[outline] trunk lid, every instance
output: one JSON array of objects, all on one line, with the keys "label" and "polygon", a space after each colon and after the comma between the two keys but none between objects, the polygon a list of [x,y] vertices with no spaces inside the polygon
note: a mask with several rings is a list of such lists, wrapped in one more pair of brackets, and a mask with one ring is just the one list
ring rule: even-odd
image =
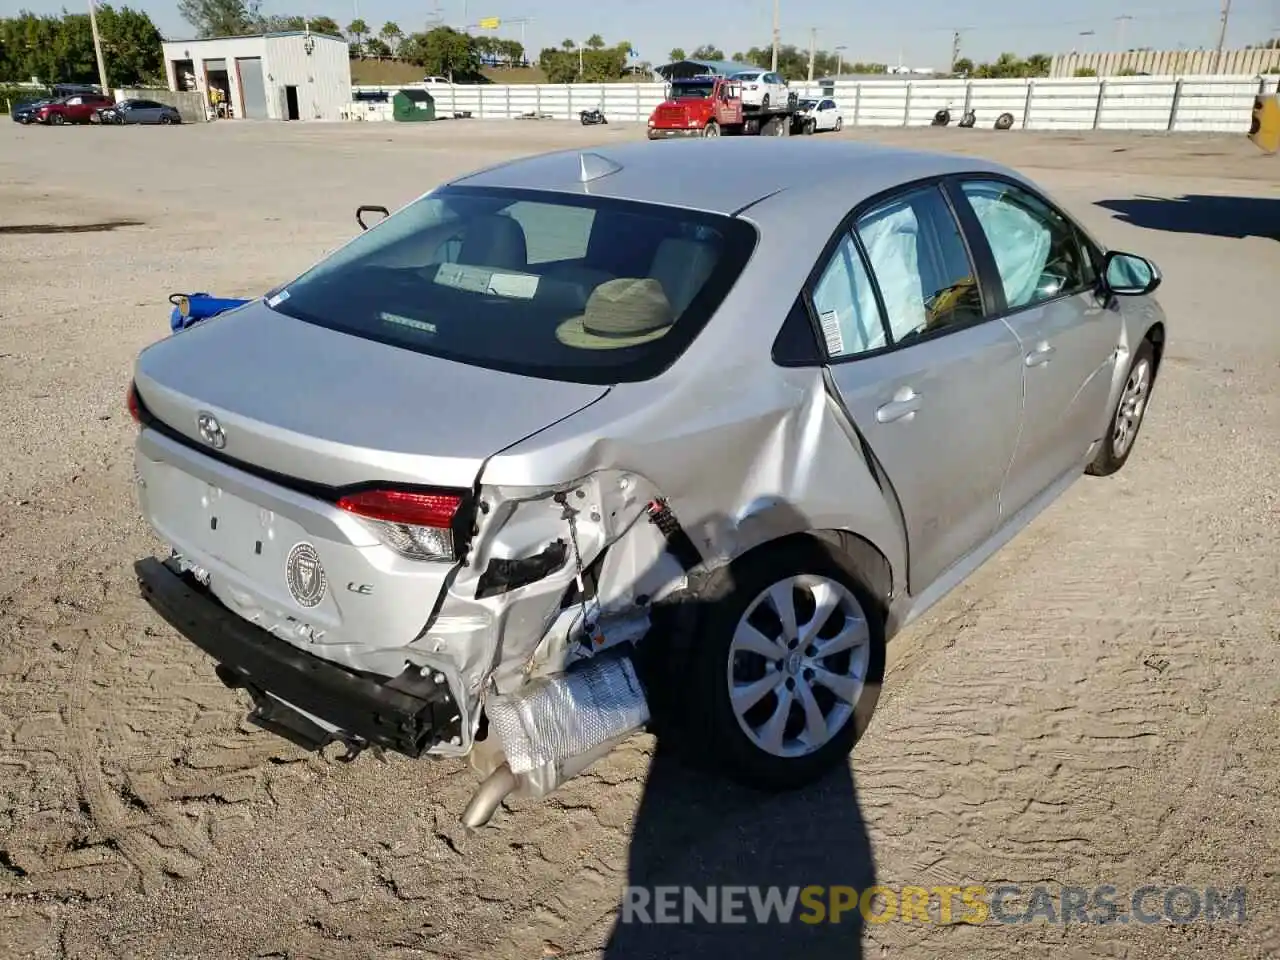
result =
[{"label": "trunk lid", "polygon": [[197,418],[210,413],[222,430],[224,456],[286,477],[331,486],[384,481],[471,488],[484,459],[593,403],[609,388],[525,377],[429,356],[324,328],[273,311],[259,300],[153,344],[139,355],[134,372],[139,395],[152,414],[171,429],[205,446]]}]

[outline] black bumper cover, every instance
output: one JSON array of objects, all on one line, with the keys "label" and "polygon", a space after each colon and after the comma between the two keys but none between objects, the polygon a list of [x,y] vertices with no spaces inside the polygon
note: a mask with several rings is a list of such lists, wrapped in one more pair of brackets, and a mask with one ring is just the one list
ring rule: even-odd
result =
[{"label": "black bumper cover", "polygon": [[[460,712],[446,684],[438,684],[412,666],[393,679],[352,671],[299,649],[234,614],[197,583],[168,562],[149,557],[134,564],[142,597],[176,630],[219,662],[218,675],[228,686],[245,688],[257,704],[250,720],[311,750],[334,740],[381,747],[417,758],[433,745],[461,735]],[[345,736],[336,736],[268,695],[267,691],[343,730]]]}]

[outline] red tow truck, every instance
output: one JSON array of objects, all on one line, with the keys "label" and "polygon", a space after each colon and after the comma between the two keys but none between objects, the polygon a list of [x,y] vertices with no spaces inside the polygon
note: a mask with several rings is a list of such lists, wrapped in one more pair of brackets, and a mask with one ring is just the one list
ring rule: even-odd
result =
[{"label": "red tow truck", "polygon": [[740,81],[718,75],[701,75],[670,81],[665,101],[655,108],[648,121],[648,137],[651,141],[678,137],[714,137],[722,135],[759,135],[786,136],[791,133],[797,114],[797,94],[790,93],[785,104],[763,108],[743,105]]}]

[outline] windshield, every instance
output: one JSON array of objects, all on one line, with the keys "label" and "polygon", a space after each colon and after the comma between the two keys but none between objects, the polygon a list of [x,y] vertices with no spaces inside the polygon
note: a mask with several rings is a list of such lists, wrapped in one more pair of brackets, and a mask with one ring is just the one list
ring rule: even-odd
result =
[{"label": "windshield", "polygon": [[678,81],[672,85],[672,99],[706,99],[711,97],[714,87],[714,81]]},{"label": "windshield", "polygon": [[801,100],[798,105],[799,109],[804,110],[808,110],[812,109],[817,105],[817,100],[807,99],[805,100]]},{"label": "windshield", "polygon": [[733,75],[733,79],[744,81],[753,81],[758,80],[760,76],[760,72],[744,72]]},{"label": "windshield", "polygon": [[755,229],[740,219],[607,198],[515,190],[450,187],[431,192],[370,229],[267,300],[268,307],[296,319],[406,349],[484,367],[553,379],[600,384],[647,379],[667,368],[690,343],[734,284],[755,245]]}]

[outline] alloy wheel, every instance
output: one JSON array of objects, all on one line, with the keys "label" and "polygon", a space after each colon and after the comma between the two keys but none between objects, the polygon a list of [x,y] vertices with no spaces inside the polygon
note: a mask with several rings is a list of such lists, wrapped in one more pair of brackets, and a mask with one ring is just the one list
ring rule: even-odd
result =
[{"label": "alloy wheel", "polygon": [[1113,431],[1113,449],[1116,457],[1123,457],[1128,451],[1135,439],[1146,407],[1151,381],[1151,366],[1145,358],[1136,363],[1130,373],[1117,408]]},{"label": "alloy wheel", "polygon": [[730,701],[739,726],[757,748],[773,756],[788,758],[804,756],[819,750],[851,722],[865,683],[870,663],[871,633],[863,607],[846,586],[826,576],[804,574],[781,580],[761,592],[740,619],[730,645],[727,672]]}]

